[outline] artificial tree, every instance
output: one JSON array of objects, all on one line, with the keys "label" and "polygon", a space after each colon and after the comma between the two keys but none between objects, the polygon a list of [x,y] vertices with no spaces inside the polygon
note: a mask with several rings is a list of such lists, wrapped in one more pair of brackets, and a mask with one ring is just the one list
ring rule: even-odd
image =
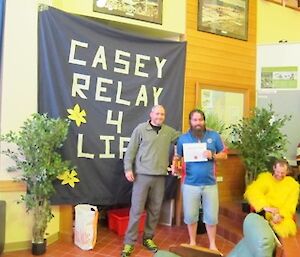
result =
[{"label": "artificial tree", "polygon": [[[50,118],[45,114],[33,114],[32,117],[26,120],[21,128],[18,132],[10,132],[1,136],[1,140],[9,143],[13,143],[12,147],[8,148],[2,152],[11,158],[15,163],[15,167],[9,167],[9,170],[20,170],[22,175],[16,179],[19,181],[24,181],[27,185],[27,190],[26,194],[21,196],[21,200],[25,203],[27,212],[33,212],[32,244],[45,244],[44,238],[48,222],[54,217],[51,210],[50,199],[54,192],[53,182],[58,176],[66,171],[70,169],[70,163],[62,159],[61,154],[56,151],[62,147],[67,136],[69,124],[68,120],[57,118],[58,119]],[[17,146],[16,150],[13,145]]]},{"label": "artificial tree", "polygon": [[265,108],[254,108],[249,117],[241,119],[238,123],[230,126],[232,141],[232,147],[238,150],[240,153],[246,168],[245,181],[246,186],[256,179],[258,174],[267,170],[270,162],[275,158],[282,158],[285,154],[287,142],[288,142],[287,137],[281,130],[284,126],[291,118],[291,116],[286,115],[279,117],[272,108],[272,104]]}]

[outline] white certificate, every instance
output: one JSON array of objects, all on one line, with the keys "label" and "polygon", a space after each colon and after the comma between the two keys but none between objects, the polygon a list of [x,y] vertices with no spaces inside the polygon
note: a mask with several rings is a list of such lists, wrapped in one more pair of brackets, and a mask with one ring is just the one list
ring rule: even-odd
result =
[{"label": "white certificate", "polygon": [[184,161],[187,162],[199,162],[208,161],[208,160],[204,155],[204,151],[208,150],[207,149],[207,144],[205,143],[184,143],[183,146]]}]

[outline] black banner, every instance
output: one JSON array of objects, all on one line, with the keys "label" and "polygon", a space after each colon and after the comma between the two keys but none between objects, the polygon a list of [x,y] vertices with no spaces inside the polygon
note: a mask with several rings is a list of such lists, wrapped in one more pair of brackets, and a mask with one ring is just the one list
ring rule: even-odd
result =
[{"label": "black banner", "polygon": [[186,44],[182,42],[145,38],[117,30],[106,26],[93,20],[73,15],[48,7],[39,12],[39,86],[38,105],[40,113],[48,113],[50,117],[68,117],[71,121],[69,135],[63,149],[64,158],[71,160],[77,168],[61,176],[55,185],[57,193],[53,199],[53,204],[68,204],[87,203],[101,205],[110,205],[126,203],[130,201],[131,184],[126,181],[123,172],[123,157],[133,129],[140,123],[146,121],[149,117],[149,113],[153,105],[162,104],[166,109],[166,124],[180,130],[182,125],[182,107],[185,61]]}]

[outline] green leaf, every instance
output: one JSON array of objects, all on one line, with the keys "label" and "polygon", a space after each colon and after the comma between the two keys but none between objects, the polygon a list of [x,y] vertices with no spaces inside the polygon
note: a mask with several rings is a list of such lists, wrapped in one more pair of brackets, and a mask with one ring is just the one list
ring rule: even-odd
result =
[{"label": "green leaf", "polygon": [[259,173],[267,170],[271,161],[275,158],[282,158],[286,151],[286,146],[288,142],[287,137],[281,130],[284,126],[291,118],[291,116],[285,115],[283,117],[279,117],[273,110],[271,104],[266,108],[256,108],[252,110],[250,117],[241,119],[238,123],[230,126],[232,140],[231,145],[241,153],[246,169],[246,183],[247,185],[256,178]]},{"label": "green leaf", "polygon": [[1,135],[1,140],[9,143],[13,143],[17,146],[17,150],[8,149],[1,151],[6,155],[12,159],[15,163],[15,167],[8,170],[22,170],[21,176],[17,180],[27,182],[27,194],[22,196],[21,199],[26,205],[26,211],[30,211],[34,214],[33,235],[33,242],[38,242],[44,239],[44,234],[48,223],[53,216],[51,209],[49,200],[55,191],[53,183],[57,176],[67,170],[74,169],[71,165],[69,161],[63,160],[61,155],[58,151],[62,146],[67,137],[70,122],[68,120],[59,118],[56,119],[50,118],[45,114],[40,114],[36,113],[24,122],[20,130],[16,132],[11,131],[4,135]]}]

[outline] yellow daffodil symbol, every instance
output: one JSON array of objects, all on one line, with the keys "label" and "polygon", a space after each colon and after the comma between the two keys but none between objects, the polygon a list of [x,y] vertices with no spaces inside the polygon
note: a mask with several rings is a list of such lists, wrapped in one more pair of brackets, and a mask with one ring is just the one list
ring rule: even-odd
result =
[{"label": "yellow daffodil symbol", "polygon": [[70,170],[72,171],[66,171],[62,174],[56,177],[60,180],[62,180],[61,184],[64,185],[69,184],[73,189],[75,185],[75,183],[76,183],[80,181],[77,177],[76,179],[77,173],[75,170]]},{"label": "yellow daffodil symbol", "polygon": [[82,123],[86,123],[86,119],[83,117],[87,115],[86,114],[85,110],[80,110],[80,106],[77,104],[76,104],[73,109],[67,109],[67,111],[70,115],[69,114],[68,118],[75,121],[77,126],[79,127],[81,124]]}]

